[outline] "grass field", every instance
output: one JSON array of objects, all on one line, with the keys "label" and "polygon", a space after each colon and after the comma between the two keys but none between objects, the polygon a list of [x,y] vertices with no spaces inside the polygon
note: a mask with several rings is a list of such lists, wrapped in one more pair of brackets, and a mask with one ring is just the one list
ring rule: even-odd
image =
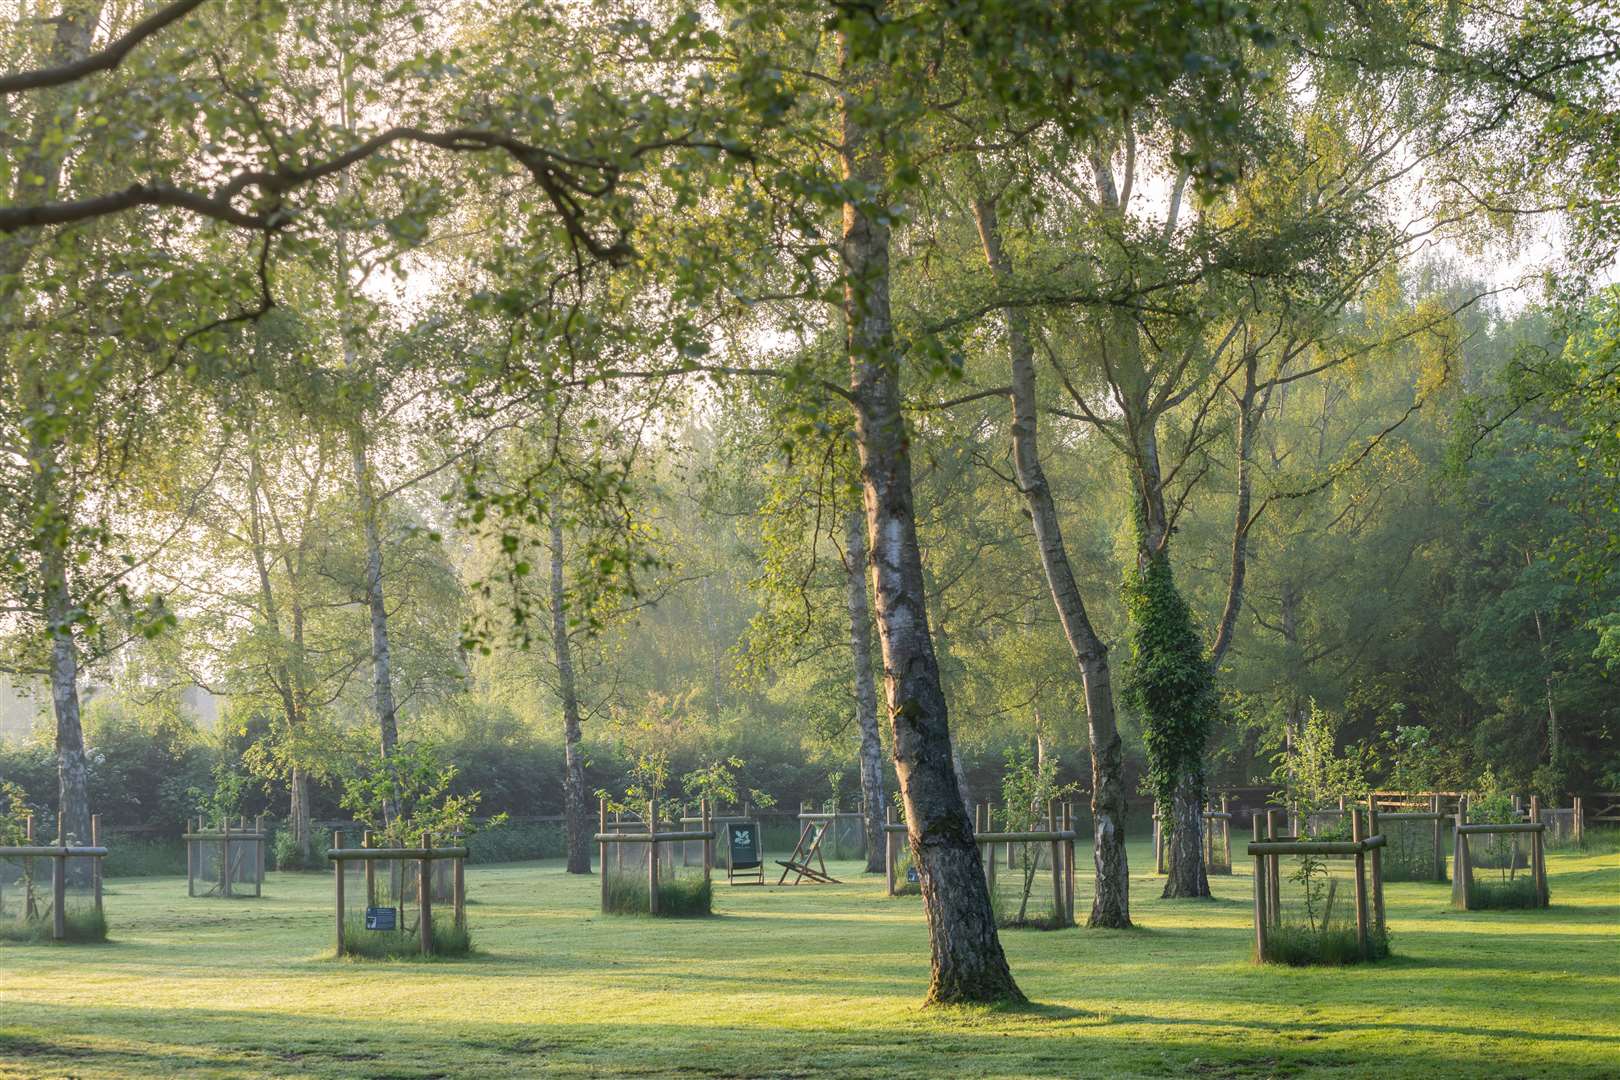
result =
[{"label": "grass field", "polygon": [[[331,960],[329,878],[273,873],[260,901],[187,900],[183,878],[112,882],[106,899],[112,941],[98,946],[0,945],[0,1077],[490,1077],[494,1076],[959,1077],[1620,1077],[1620,854],[1551,855],[1551,910],[1454,912],[1446,885],[1399,884],[1386,889],[1395,958],[1380,964],[1337,969],[1260,968],[1250,962],[1250,878],[1217,878],[1215,902],[1160,902],[1151,876],[1133,880],[1134,932],[1003,932],[1015,973],[1036,1006],[1017,1010],[920,1010],[929,950],[918,898],[884,898],[880,881],[840,863],[843,887],[715,888],[716,919],[667,921],[598,915],[596,878],[568,878],[554,862],[468,869],[475,956],[430,962]],[[1133,866],[1150,865],[1146,850],[1132,849]]]}]

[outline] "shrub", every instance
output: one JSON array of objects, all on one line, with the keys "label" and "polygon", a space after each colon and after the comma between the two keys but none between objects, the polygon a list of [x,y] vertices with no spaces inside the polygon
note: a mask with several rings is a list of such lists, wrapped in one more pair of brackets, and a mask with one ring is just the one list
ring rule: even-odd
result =
[{"label": "shrub", "polygon": [[1263,960],[1267,962],[1297,966],[1357,964],[1366,959],[1376,960],[1385,958],[1390,954],[1388,933],[1375,931],[1370,934],[1371,956],[1364,959],[1360,950],[1357,932],[1353,927],[1316,930],[1307,925],[1270,926],[1267,930]]},{"label": "shrub", "polygon": [[311,845],[306,848],[299,845],[295,835],[290,829],[277,830],[270,845],[275,868],[279,871],[325,871],[328,866],[318,838],[312,839]]},{"label": "shrub", "polygon": [[[712,883],[696,876],[661,880],[659,884],[659,917],[703,917],[712,915]],[[610,873],[607,878],[606,909],[610,914],[648,914],[648,889],[645,875]]]},{"label": "shrub", "polygon": [[[68,911],[65,917],[65,941],[77,943],[106,942],[108,934],[108,925],[103,912],[91,908],[86,910]],[[52,921],[48,917],[21,921],[0,925],[0,940],[34,944],[52,942]]]},{"label": "shrub", "polygon": [[441,957],[465,956],[473,951],[470,930],[464,926],[458,927],[453,918],[435,918],[432,927],[433,954],[425,957],[420,952],[419,935],[415,932],[366,930],[364,913],[348,913],[345,919],[343,955],[379,959],[419,959],[430,960]]},{"label": "shrub", "polygon": [[1539,906],[1539,891],[1532,875],[1505,880],[1477,880],[1469,884],[1468,895],[1468,910],[1497,909],[1525,909]]}]

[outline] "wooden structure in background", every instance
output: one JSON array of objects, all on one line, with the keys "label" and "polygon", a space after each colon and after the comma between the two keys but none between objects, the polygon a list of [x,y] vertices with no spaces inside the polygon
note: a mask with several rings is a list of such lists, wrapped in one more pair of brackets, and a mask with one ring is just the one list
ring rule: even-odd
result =
[{"label": "wooden structure in background", "polygon": [[1382,891],[1381,852],[1386,840],[1382,835],[1365,835],[1360,812],[1351,807],[1352,837],[1351,841],[1315,841],[1277,835],[1278,811],[1267,811],[1263,834],[1261,813],[1252,815],[1252,839],[1247,852],[1254,859],[1253,908],[1256,962],[1266,961],[1268,932],[1281,924],[1281,858],[1288,856],[1354,856],[1353,879],[1357,944],[1363,960],[1373,958],[1373,937],[1384,932],[1384,905]]},{"label": "wooden structure in background", "polygon": [[37,859],[51,859],[51,903],[45,914],[40,914],[31,871],[26,877],[24,911],[24,919],[49,917],[52,925],[51,938],[55,941],[66,940],[66,905],[69,874],[68,859],[87,858],[91,860],[89,885],[93,898],[94,909],[99,913],[103,911],[103,880],[102,861],[108,853],[107,848],[99,846],[100,815],[93,815],[91,819],[91,843],[87,846],[68,844],[60,821],[55,845],[34,845],[34,818],[30,814],[25,820],[25,845],[0,847],[0,858]]},{"label": "wooden structure in background", "polygon": [[333,833],[333,846],[326,854],[335,867],[336,951],[341,956],[345,950],[345,863],[355,861],[365,862],[367,906],[371,906],[375,898],[375,863],[379,861],[394,862],[415,862],[417,866],[417,891],[419,950],[424,956],[433,953],[433,879],[435,862],[452,860],[453,886],[453,917],[457,928],[466,928],[464,862],[468,855],[466,846],[434,847],[432,834],[423,834],[420,848],[407,848],[343,847],[343,831]]},{"label": "wooden structure in background", "polygon": [[[181,836],[187,846],[188,897],[215,895],[226,898],[241,895],[261,896],[265,872],[265,855],[268,841],[263,815],[257,815],[250,830],[245,817],[239,817],[235,829],[228,817],[222,817],[217,829],[205,830],[201,816],[188,822],[188,831]],[[219,863],[217,874],[203,875],[205,853],[211,850],[217,852]],[[251,886],[250,891],[238,890],[239,885]],[[202,892],[198,891],[199,881],[203,884]]]},{"label": "wooden structure in background", "polygon": [[[609,801],[604,797],[599,800],[599,830],[594,838],[599,846],[600,865],[601,911],[608,914],[610,889],[608,870],[610,845],[647,844],[648,914],[659,915],[659,891],[660,869],[659,845],[698,840],[703,842],[703,873],[705,881],[710,880],[714,863],[714,829],[710,827],[711,819],[710,805],[706,799],[700,802],[700,817],[703,827],[697,830],[684,830],[677,828],[662,832],[658,828],[658,803],[656,799],[649,800],[645,832],[609,831]],[[622,858],[616,864],[622,866]]]}]

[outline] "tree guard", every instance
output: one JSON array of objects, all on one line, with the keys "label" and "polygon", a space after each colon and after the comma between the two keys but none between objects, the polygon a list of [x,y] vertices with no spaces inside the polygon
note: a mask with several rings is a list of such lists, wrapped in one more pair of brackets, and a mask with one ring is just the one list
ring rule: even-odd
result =
[{"label": "tree guard", "polygon": [[1364,836],[1361,812],[1350,809],[1352,840],[1314,840],[1276,836],[1277,815],[1254,813],[1248,854],[1254,859],[1254,955],[1257,962],[1300,964],[1364,962],[1388,955],[1382,886],[1381,858],[1386,842],[1382,835]]},{"label": "tree guard", "polygon": [[101,864],[108,851],[99,845],[99,815],[91,816],[91,843],[86,846],[73,843],[74,837],[65,834],[60,820],[55,845],[34,844],[34,818],[25,818],[25,844],[0,848],[0,937],[31,939],[48,936],[51,941],[106,939]]},{"label": "tree guard", "polygon": [[211,896],[225,898],[262,896],[268,838],[265,831],[263,815],[258,815],[250,828],[245,817],[239,817],[234,827],[229,817],[222,817],[215,829],[205,829],[201,817],[188,821],[188,830],[183,836],[187,849],[188,897]]},{"label": "tree guard", "polygon": [[436,847],[432,834],[424,834],[418,848],[374,848],[374,834],[365,832],[361,848],[343,848],[344,833],[336,831],[327,857],[334,867],[336,954],[355,952],[359,934],[396,933],[405,942],[415,942],[415,951],[427,956],[434,953],[435,906],[450,906],[454,926],[459,932],[466,929],[464,864],[469,850],[461,845]]}]

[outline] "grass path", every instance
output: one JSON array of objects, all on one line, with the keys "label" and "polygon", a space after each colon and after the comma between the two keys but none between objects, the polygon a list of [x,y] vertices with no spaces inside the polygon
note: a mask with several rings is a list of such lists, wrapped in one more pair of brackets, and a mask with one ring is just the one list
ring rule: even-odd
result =
[{"label": "grass path", "polygon": [[[941,1077],[1540,1077],[1620,1077],[1620,854],[1552,855],[1550,911],[1455,913],[1446,886],[1395,884],[1385,890],[1396,958],[1377,966],[1333,970],[1260,968],[1250,963],[1250,878],[1217,879],[1215,902],[1159,902],[1153,877],[1132,880],[1137,931],[1004,932],[1018,981],[1037,1006],[1027,1010],[920,1010],[928,947],[918,899],[883,897],[880,881],[841,863],[842,887],[716,888],[719,919],[685,922],[597,915],[595,879],[570,878],[554,863],[469,868],[470,918],[479,955],[431,963],[330,960],[330,879],[272,873],[262,900],[187,900],[183,878],[111,882],[106,903],[114,941],[102,946],[0,946],[0,1077],[489,1077],[510,1076]],[[1147,851],[1132,849],[1133,866],[1149,864]]]}]

